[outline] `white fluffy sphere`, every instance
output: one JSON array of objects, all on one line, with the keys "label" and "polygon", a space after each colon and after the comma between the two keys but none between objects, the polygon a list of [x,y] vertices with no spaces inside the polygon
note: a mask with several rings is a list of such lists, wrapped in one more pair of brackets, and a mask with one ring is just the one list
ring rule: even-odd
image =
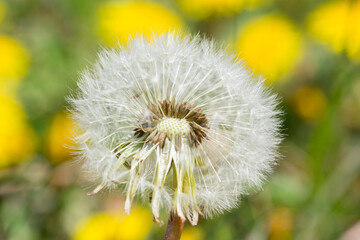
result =
[{"label": "white fluffy sphere", "polygon": [[87,170],[101,182],[95,192],[105,187],[113,188],[121,184],[126,196],[125,210],[129,213],[131,204],[135,196],[150,200],[155,222],[159,222],[159,208],[164,207],[195,224],[199,215],[210,216],[236,206],[240,195],[244,193],[250,188],[259,187],[274,163],[277,155],[276,149],[280,141],[279,132],[279,122],[276,97],[268,92],[264,86],[262,79],[256,78],[246,70],[242,61],[237,60],[223,50],[217,49],[214,43],[200,38],[167,33],[160,36],[155,36],[150,40],[139,38],[133,39],[125,48],[102,50],[96,63],[82,75],[79,94],[71,100],[74,110],[74,117],[82,133],[77,139],[80,147],[80,158]]}]

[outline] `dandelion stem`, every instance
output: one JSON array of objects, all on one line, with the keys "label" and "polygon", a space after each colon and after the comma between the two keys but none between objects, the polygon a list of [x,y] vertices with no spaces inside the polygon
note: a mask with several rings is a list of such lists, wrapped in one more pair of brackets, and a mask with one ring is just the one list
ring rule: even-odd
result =
[{"label": "dandelion stem", "polygon": [[167,227],[165,235],[164,240],[180,240],[181,235],[184,225],[185,220],[184,220],[175,213],[176,214],[171,213],[169,218]]}]

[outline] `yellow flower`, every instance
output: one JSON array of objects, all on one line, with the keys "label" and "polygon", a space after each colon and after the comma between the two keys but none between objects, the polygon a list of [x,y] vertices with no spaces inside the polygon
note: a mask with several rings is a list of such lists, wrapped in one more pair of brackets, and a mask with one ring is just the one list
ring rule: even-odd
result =
[{"label": "yellow flower", "polygon": [[317,119],[323,114],[326,107],[326,98],[321,90],[318,89],[318,88],[306,86],[307,87],[302,87],[297,90],[296,91],[293,96],[292,101],[294,106],[294,110],[303,118],[307,120],[315,120]]},{"label": "yellow flower", "polygon": [[309,33],[323,43],[329,46],[333,51],[337,53],[345,51],[350,58],[360,60],[360,1],[350,2],[352,1],[332,1],[334,2],[329,2],[322,5],[316,9],[308,16],[307,23],[307,29]]},{"label": "yellow flower", "polygon": [[178,4],[183,11],[190,16],[196,19],[204,19],[214,15],[219,16],[225,16],[234,14],[241,11],[245,5],[248,0],[178,0]]},{"label": "yellow flower", "polygon": [[267,83],[273,82],[287,74],[293,68],[301,53],[301,37],[295,26],[288,20],[282,16],[274,15],[267,15],[254,20],[245,25],[239,35],[237,43],[237,48],[240,57],[244,59],[248,66],[252,68],[257,74],[262,74],[267,79]]},{"label": "yellow flower", "polygon": [[71,153],[72,149],[75,145],[74,139],[72,138],[76,133],[75,124],[64,112],[60,112],[54,118],[48,131],[48,135],[47,139],[48,147],[47,151],[51,160],[55,163],[61,162],[67,160],[72,157]]},{"label": "yellow flower", "polygon": [[269,239],[272,240],[288,240],[292,239],[292,233],[294,222],[294,213],[289,209],[283,208],[279,208],[270,212],[268,222],[269,220]]},{"label": "yellow flower", "polygon": [[21,106],[13,99],[7,96],[0,95],[0,163],[0,168],[5,168],[20,162],[24,160],[28,157],[34,153],[35,143],[35,136],[32,130],[26,121],[26,117],[24,112]]},{"label": "yellow flower", "polygon": [[103,212],[95,214],[87,218],[80,222],[75,231],[74,240],[142,240],[149,234],[152,227],[152,214],[146,209],[138,207],[134,208],[129,216],[122,212],[115,213]]},{"label": "yellow flower", "polygon": [[135,2],[109,2],[101,5],[98,14],[99,19],[98,22],[98,33],[108,45],[115,45],[118,40],[120,44],[125,44],[128,40],[130,36],[133,37],[138,33],[147,36],[151,36],[152,33],[157,33],[166,32],[170,30],[179,30],[183,28],[183,23],[179,16],[162,6],[157,4],[148,2],[137,1]]},{"label": "yellow flower", "polygon": [[347,17],[349,10],[349,4],[345,1],[336,1],[327,3],[321,6],[309,15],[307,22],[307,27],[309,32],[315,37],[331,46],[335,52],[339,52],[343,50],[345,46],[346,32]]},{"label": "yellow flower", "polygon": [[202,230],[198,227],[194,227],[190,226],[189,227],[185,227],[184,231],[183,231],[181,236],[181,240],[199,240],[204,239],[204,234]]},{"label": "yellow flower", "polygon": [[23,77],[27,72],[29,61],[29,57],[27,52],[20,42],[10,37],[4,35],[0,35],[0,51],[1,55],[0,62],[0,80],[7,79],[17,79]]},{"label": "yellow flower", "polygon": [[357,1],[352,4],[349,9],[350,9],[349,18],[348,18],[346,46],[347,53],[349,57],[358,61],[360,61],[360,1]]},{"label": "yellow flower", "polygon": [[1,24],[5,15],[6,6],[4,2],[0,1],[0,24]]}]

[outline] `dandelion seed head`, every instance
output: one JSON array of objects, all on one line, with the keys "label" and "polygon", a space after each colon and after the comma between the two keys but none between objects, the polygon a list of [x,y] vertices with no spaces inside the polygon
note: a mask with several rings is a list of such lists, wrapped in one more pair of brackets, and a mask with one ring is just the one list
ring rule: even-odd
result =
[{"label": "dandelion seed head", "polygon": [[279,131],[280,123],[276,97],[270,93],[263,84],[263,80],[251,75],[244,67],[243,62],[234,60],[233,56],[218,48],[214,42],[205,40],[198,36],[194,37],[168,33],[159,36],[155,34],[150,41],[144,38],[138,37],[131,41],[126,47],[117,49],[105,49],[100,52],[98,61],[88,70],[83,73],[79,86],[80,90],[77,96],[71,99],[74,109],[73,115],[82,133],[77,140],[84,168],[99,180],[101,188],[113,188],[121,185],[126,197],[125,210],[129,213],[133,199],[137,196],[150,202],[155,222],[160,223],[159,212],[161,208],[169,209],[193,224],[197,223],[199,216],[211,217],[237,206],[240,196],[250,189],[259,187],[274,164],[277,156],[277,147],[280,141]]}]

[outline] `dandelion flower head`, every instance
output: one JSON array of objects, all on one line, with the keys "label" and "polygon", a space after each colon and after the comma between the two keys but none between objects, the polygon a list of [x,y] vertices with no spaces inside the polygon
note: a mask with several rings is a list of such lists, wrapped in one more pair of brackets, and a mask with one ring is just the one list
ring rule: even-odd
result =
[{"label": "dandelion flower head", "polygon": [[346,36],[346,21],[348,10],[348,5],[346,1],[336,1],[334,2],[330,2],[320,7],[310,14],[308,18],[308,28],[309,32],[317,38],[329,44],[335,52],[339,52],[343,50]]},{"label": "dandelion flower head", "polygon": [[309,86],[303,86],[295,91],[292,97],[292,101],[294,106],[294,110],[298,113],[298,115],[304,119],[309,120],[316,120],[320,118],[323,114],[326,108],[327,103],[326,98],[323,92],[319,89],[315,87]]},{"label": "dandelion flower head", "polygon": [[323,43],[329,46],[333,51],[337,53],[345,51],[350,59],[360,60],[360,1],[332,1],[321,5],[317,8],[308,16],[307,23],[307,29],[309,33]]},{"label": "dandelion flower head", "polygon": [[125,211],[129,214],[131,204],[135,196],[150,201],[154,221],[159,223],[159,209],[165,208],[196,225],[199,215],[209,217],[235,207],[242,193],[246,193],[249,188],[259,187],[276,159],[276,149],[280,140],[278,132],[279,124],[276,97],[266,90],[261,79],[252,76],[244,67],[242,62],[236,61],[212,42],[196,37],[183,36],[171,33],[153,37],[150,44],[146,38],[136,38],[124,48],[103,50],[94,66],[83,73],[79,86],[80,90],[78,96],[71,100],[74,108],[74,118],[83,132],[77,139],[80,146],[81,158],[85,168],[102,183],[91,193],[97,192],[103,188],[114,188],[122,185],[126,196]]},{"label": "dandelion flower head", "polygon": [[13,97],[2,95],[0,95],[0,124],[0,169],[5,168],[23,161],[34,153],[35,147],[35,135],[28,123],[27,124],[25,113],[20,105]]},{"label": "dandelion flower head", "polygon": [[137,207],[133,209],[131,216],[127,216],[123,213],[119,212],[112,213],[106,212],[102,212],[94,214],[80,221],[77,225],[74,234],[73,240],[108,240],[106,239],[119,240],[127,239],[136,240],[140,240],[145,239],[150,232],[152,227],[151,214],[146,208]]},{"label": "dandelion flower head", "polygon": [[14,39],[8,36],[0,35],[0,51],[2,56],[0,59],[0,81],[7,79],[19,79],[23,77],[26,73],[28,69],[29,61],[29,57],[28,53],[21,43]]},{"label": "dandelion flower head", "polygon": [[290,72],[293,67],[300,56],[301,50],[301,37],[294,24],[293,24],[283,16],[277,15],[268,15],[253,20],[246,24],[241,30],[236,44],[239,55],[257,74],[263,74],[267,79],[267,83],[270,83],[280,79]]},{"label": "dandelion flower head", "polygon": [[20,42],[13,38],[5,35],[0,35],[0,51],[1,55],[0,60],[0,94],[10,95],[14,95],[21,79],[25,76],[28,70],[29,62],[29,56],[28,52],[24,46]]},{"label": "dandelion flower head", "polygon": [[181,240],[198,240],[205,239],[204,237],[204,233],[202,229],[198,227],[188,226],[190,227],[185,227],[185,228],[182,233],[181,238]]},{"label": "dandelion flower head", "polygon": [[348,57],[357,61],[358,63],[360,60],[360,0],[353,2],[351,6],[350,7],[351,10],[349,14],[349,21],[347,27],[348,36],[346,40],[347,52]]},{"label": "dandelion flower head", "polygon": [[71,149],[75,148],[74,140],[68,136],[72,136],[76,134],[75,131],[76,127],[72,119],[63,112],[58,112],[55,116],[48,130],[47,137],[47,149],[49,157],[53,163],[57,163],[65,161],[69,159],[73,156],[71,152]]},{"label": "dandelion flower head", "polygon": [[130,36],[135,37],[138,32],[150,37],[152,33],[157,33],[169,30],[169,28],[173,30],[180,30],[184,25],[180,17],[165,7],[158,4],[143,1],[123,2],[117,2],[108,2],[100,6],[98,14],[98,32],[100,37],[104,40],[106,44],[112,46],[118,42],[121,44],[125,44]]}]

